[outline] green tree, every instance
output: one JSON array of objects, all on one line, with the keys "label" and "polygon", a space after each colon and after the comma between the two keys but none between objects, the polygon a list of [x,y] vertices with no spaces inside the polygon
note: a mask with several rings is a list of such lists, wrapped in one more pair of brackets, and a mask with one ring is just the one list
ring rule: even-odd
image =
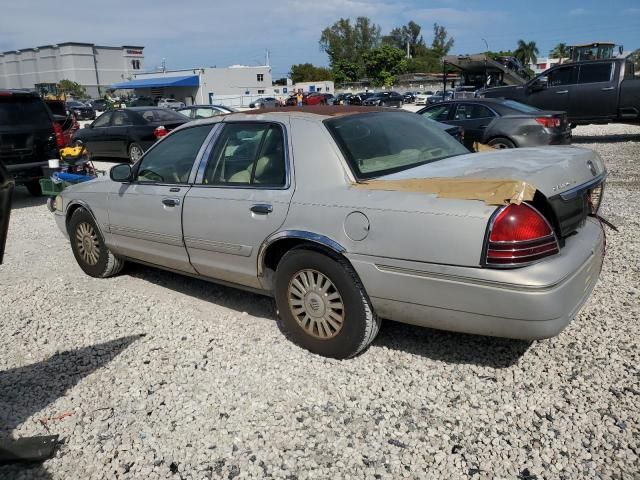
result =
[{"label": "green tree", "polygon": [[364,72],[364,56],[371,50],[379,46],[381,37],[381,30],[379,26],[375,24],[367,17],[358,17],[352,25],[350,19],[341,18],[332,25],[326,28],[322,31],[319,43],[322,50],[326,52],[329,57],[331,66],[336,75],[335,66],[342,62],[346,62],[357,65],[359,70],[357,77]]},{"label": "green tree", "polygon": [[560,63],[562,63],[562,59],[564,58],[568,58],[569,56],[569,48],[566,43],[558,43],[550,53],[550,57],[553,58],[557,58],[561,60]]},{"label": "green tree", "polygon": [[317,67],[308,62],[303,64],[292,65],[290,73],[290,76],[294,84],[295,83],[313,81],[333,80],[333,75],[330,69],[323,67]]},{"label": "green tree", "polygon": [[334,63],[332,69],[334,80],[337,85],[342,85],[349,82],[357,81],[360,76],[362,72],[362,68],[357,64],[353,62],[346,60],[342,60]]},{"label": "green tree", "polygon": [[421,34],[421,26],[411,20],[407,25],[392,29],[389,35],[382,37],[382,41],[383,43],[400,49],[406,52],[407,44],[410,46],[410,53],[412,57],[418,56],[421,53],[425,53],[426,47],[424,40]]},{"label": "green tree", "polygon": [[76,82],[66,79],[62,79],[57,85],[58,92],[62,93],[75,99],[84,99],[88,98],[86,90],[83,86]]},{"label": "green tree", "polygon": [[531,63],[537,63],[537,55],[539,51],[535,41],[526,42],[521,39],[518,42],[517,47],[514,51],[514,56],[526,67]]},{"label": "green tree", "polygon": [[434,23],[433,28],[434,33],[434,37],[432,43],[432,49],[439,58],[445,56],[450,51],[454,44],[454,38],[447,38],[448,34],[445,27]]},{"label": "green tree", "polygon": [[376,85],[392,86],[397,75],[401,74],[407,71],[407,61],[405,57],[405,52],[398,48],[387,45],[382,45],[381,47],[371,50],[365,57],[366,72]]}]

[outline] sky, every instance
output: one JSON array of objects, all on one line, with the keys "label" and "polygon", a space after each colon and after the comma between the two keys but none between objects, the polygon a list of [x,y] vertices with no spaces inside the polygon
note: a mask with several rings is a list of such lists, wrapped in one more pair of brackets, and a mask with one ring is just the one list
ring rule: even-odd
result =
[{"label": "sky", "polygon": [[513,49],[519,39],[536,41],[542,58],[559,42],[570,44],[597,41],[612,41],[630,50],[640,49],[640,0],[400,0],[393,2],[382,0],[271,0],[108,0],[66,0],[62,2],[47,0],[4,0],[0,17],[0,52],[68,41],[112,45],[140,45],[145,47],[145,69],[155,69],[165,60],[168,69],[230,65],[234,64],[263,65],[268,48],[274,79],[286,76],[292,64],[309,62],[318,65],[328,65],[328,57],[319,48],[318,41],[322,30],[340,18],[367,16],[381,26],[383,34],[412,20],[422,26],[426,43],[431,43],[433,22],[445,26],[455,41],[451,54],[480,53],[485,49],[484,38],[492,51]]}]

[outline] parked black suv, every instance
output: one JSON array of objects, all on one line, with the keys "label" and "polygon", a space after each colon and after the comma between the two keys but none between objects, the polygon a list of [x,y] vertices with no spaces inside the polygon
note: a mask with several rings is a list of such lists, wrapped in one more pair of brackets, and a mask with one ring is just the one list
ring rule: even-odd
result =
[{"label": "parked black suv", "polygon": [[15,179],[17,183],[25,185],[32,195],[41,195],[39,180],[42,176],[42,167],[48,165],[48,159],[58,158],[58,148],[62,148],[65,142],[62,130],[59,124],[55,122],[52,114],[41,98],[36,93],[17,90],[0,90],[0,162],[4,163],[8,171]]}]

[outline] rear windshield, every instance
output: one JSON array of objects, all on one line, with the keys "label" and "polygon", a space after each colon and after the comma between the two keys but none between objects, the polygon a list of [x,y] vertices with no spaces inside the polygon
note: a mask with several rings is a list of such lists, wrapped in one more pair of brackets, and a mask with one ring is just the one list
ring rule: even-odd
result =
[{"label": "rear windshield", "polygon": [[522,113],[535,113],[540,111],[539,109],[516,101],[510,100],[503,101],[503,105],[510,108],[518,111]]},{"label": "rear windshield", "polygon": [[170,110],[164,109],[152,108],[154,109],[140,110],[135,110],[135,113],[139,114],[145,121],[149,123],[162,122],[169,122],[184,121],[189,119],[183,115],[176,112]]},{"label": "rear windshield", "polygon": [[419,115],[406,112],[374,112],[358,115],[348,115],[326,120],[325,124],[346,158],[357,179],[369,179],[393,173],[461,154],[470,153],[461,144],[448,134]]},{"label": "rear windshield", "polygon": [[25,97],[24,96],[0,96],[0,125],[34,125],[51,124],[51,119],[48,111],[43,101],[38,98]]}]

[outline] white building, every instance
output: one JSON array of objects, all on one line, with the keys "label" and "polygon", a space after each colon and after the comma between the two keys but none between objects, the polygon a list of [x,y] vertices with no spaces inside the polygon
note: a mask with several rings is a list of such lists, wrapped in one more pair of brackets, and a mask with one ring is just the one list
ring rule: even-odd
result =
[{"label": "white building", "polygon": [[566,58],[560,59],[558,58],[538,58],[536,63],[530,63],[529,68],[533,71],[535,75],[538,75],[544,71],[558,64],[562,61],[563,63],[570,59]]},{"label": "white building", "polygon": [[[137,96],[160,97],[168,97],[183,101],[186,105],[197,104],[221,104],[231,106],[247,106],[255,99],[267,96],[274,96],[274,88],[272,84],[271,66],[245,66],[235,65],[223,68],[211,67],[143,73],[137,73],[132,80],[124,82],[116,82],[110,87],[120,90],[134,90]],[[275,87],[281,90],[287,87]]]},{"label": "white building", "polygon": [[57,44],[4,52],[0,53],[0,88],[25,89],[47,92],[53,92],[57,83],[62,80],[71,80],[83,86],[90,97],[100,97],[113,83],[125,80],[144,68],[144,46],[103,46],[86,43],[67,42]]}]

